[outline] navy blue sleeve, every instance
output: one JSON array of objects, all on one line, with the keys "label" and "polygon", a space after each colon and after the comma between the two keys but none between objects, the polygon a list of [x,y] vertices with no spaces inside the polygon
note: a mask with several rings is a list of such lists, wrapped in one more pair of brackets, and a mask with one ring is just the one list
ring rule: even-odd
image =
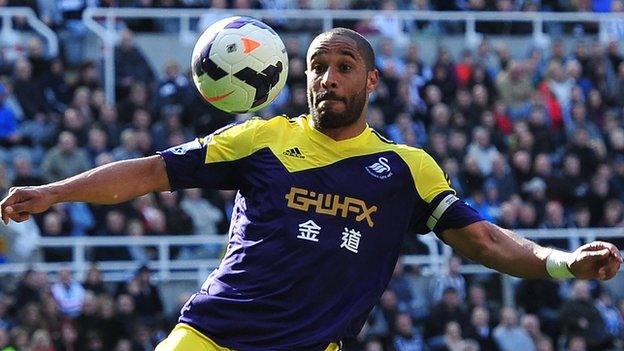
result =
[{"label": "navy blue sleeve", "polygon": [[437,222],[433,229],[434,233],[439,237],[442,232],[448,229],[459,229],[480,221],[484,220],[480,214],[473,208],[461,200],[457,200],[450,205],[437,221]]},{"label": "navy blue sleeve", "polygon": [[237,171],[240,161],[206,163],[206,156],[209,138],[196,139],[190,142],[173,147],[163,151],[158,152],[164,159],[171,189],[175,190],[191,188],[236,189],[240,188],[240,172]]}]

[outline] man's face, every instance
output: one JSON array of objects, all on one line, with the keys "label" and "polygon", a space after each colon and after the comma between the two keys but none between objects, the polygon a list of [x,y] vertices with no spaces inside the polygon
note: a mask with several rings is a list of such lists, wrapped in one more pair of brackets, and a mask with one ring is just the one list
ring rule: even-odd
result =
[{"label": "man's face", "polygon": [[377,70],[368,72],[363,58],[357,49],[355,41],[345,36],[337,35],[329,35],[316,38],[309,48],[307,58],[307,82],[308,88],[307,95],[310,112],[317,128],[322,129],[332,129],[344,127],[352,124],[360,118],[367,103],[367,98],[377,82]]}]

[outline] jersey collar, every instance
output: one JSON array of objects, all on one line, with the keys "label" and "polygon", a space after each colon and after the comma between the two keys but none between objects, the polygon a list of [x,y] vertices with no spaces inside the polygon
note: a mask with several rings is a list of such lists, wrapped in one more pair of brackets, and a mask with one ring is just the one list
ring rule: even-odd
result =
[{"label": "jersey collar", "polygon": [[367,144],[367,139],[371,132],[368,122],[365,128],[360,134],[351,138],[337,141],[319,131],[314,127],[314,123],[311,116],[309,114],[303,116],[303,124],[307,134],[312,140],[335,149],[346,149],[361,146]]}]

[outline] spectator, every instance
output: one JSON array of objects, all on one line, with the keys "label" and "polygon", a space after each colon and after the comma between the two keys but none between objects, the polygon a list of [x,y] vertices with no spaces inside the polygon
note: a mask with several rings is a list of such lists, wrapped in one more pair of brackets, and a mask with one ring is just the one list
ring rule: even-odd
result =
[{"label": "spectator", "polygon": [[[132,260],[136,262],[140,262],[143,263],[147,262],[151,259],[157,259],[155,249],[150,247],[136,246],[131,246],[133,247],[128,247],[128,251]],[[134,237],[142,237],[146,236],[146,231],[145,226],[142,221],[136,218],[132,218],[127,222],[126,230],[129,236]]]},{"label": "spectator", "polygon": [[162,107],[162,119],[153,126],[152,131],[156,145],[154,146],[160,150],[169,147],[168,140],[177,133],[181,133],[185,141],[193,138],[189,129],[185,127],[182,121],[182,111],[180,105],[167,105]]},{"label": "spectator", "polygon": [[452,287],[447,287],[443,292],[441,301],[434,305],[426,322],[424,336],[428,344],[433,343],[438,345],[443,337],[447,323],[453,321],[457,322],[461,325],[467,325],[469,317],[461,302],[459,295],[456,289]]},{"label": "spectator", "polygon": [[[61,215],[56,212],[48,212],[43,218],[43,224],[41,229],[41,235],[45,237],[51,237],[68,236],[68,233],[63,230],[62,219]],[[72,253],[71,248],[65,247],[45,247],[43,250],[44,261],[49,262],[64,262],[72,260]]]},{"label": "spectator", "polygon": [[70,105],[71,108],[76,110],[81,118],[84,120],[84,124],[90,123],[93,119],[93,114],[91,104],[91,96],[92,92],[89,88],[82,86],[77,87],[73,93],[72,99]]},{"label": "spectator", "polygon": [[406,313],[401,313],[396,316],[396,320],[395,325],[397,334],[394,338],[393,343],[395,351],[415,351],[424,349],[424,344],[421,333],[415,329],[412,323],[412,319],[410,315]]},{"label": "spectator", "polygon": [[517,311],[511,307],[506,307],[501,310],[501,317],[499,325],[494,330],[494,338],[500,350],[505,351],[523,350],[530,351],[536,349],[534,344],[529,334],[522,328],[518,326],[518,322]]},{"label": "spectator", "polygon": [[56,342],[54,347],[56,351],[74,351],[79,350],[78,332],[74,326],[71,322],[67,322],[62,324],[60,335],[60,338]]},{"label": "spectator", "polygon": [[[624,21],[619,18],[612,18],[607,21],[606,31],[608,35],[610,40],[621,40],[624,36]],[[611,3],[611,9],[610,9],[612,13],[616,14],[624,12],[624,2],[621,0],[613,0]]]},{"label": "spectator", "polygon": [[138,150],[138,143],[137,136],[136,132],[131,129],[126,129],[121,133],[120,140],[122,144],[112,150],[112,156],[116,161],[137,158],[141,156]]},{"label": "spectator", "polygon": [[158,194],[160,199],[160,206],[164,212],[167,219],[167,230],[172,233],[189,234],[193,233],[193,220],[185,211],[181,209],[177,193],[175,192],[162,192]]},{"label": "spectator", "polygon": [[49,64],[49,72],[43,75],[41,79],[42,85],[46,94],[46,99],[47,101],[55,112],[63,112],[67,107],[71,98],[71,90],[69,85],[65,78],[65,74],[66,74],[64,65],[61,59],[55,57]]},{"label": "spectator", "polygon": [[492,171],[490,177],[487,179],[493,181],[494,185],[499,191],[499,198],[503,201],[508,200],[512,195],[517,193],[517,184],[509,166],[504,156],[499,154],[492,159]]},{"label": "spectator", "polygon": [[492,162],[499,152],[493,144],[492,146],[489,132],[485,128],[477,127],[473,130],[473,142],[468,147],[468,154],[476,158],[481,172],[485,177],[489,176],[492,170]]},{"label": "spectator", "polygon": [[65,315],[71,318],[75,318],[81,313],[83,306],[85,295],[85,291],[81,284],[73,280],[71,271],[67,268],[63,268],[59,270],[59,275],[58,282],[54,283],[51,288],[51,291],[60,308],[60,311]]},{"label": "spectator", "polygon": [[[98,233],[99,235],[116,236],[122,236],[126,234],[125,232],[126,216],[120,210],[114,209],[107,212],[105,216],[105,228]],[[97,261],[106,260],[126,260],[130,257],[126,247],[107,247],[105,248],[95,248],[92,253],[92,259]]]},{"label": "spectator", "polygon": [[144,323],[151,324],[161,318],[163,313],[163,304],[161,299],[159,290],[151,281],[151,274],[149,268],[146,266],[141,266],[133,280],[137,284],[133,289],[128,291],[134,300],[135,310],[138,316]]},{"label": "spectator", "polygon": [[442,344],[438,345],[430,343],[432,350],[437,351],[450,351],[461,350],[462,344],[462,331],[459,322],[451,321],[446,324],[444,335],[442,340]]},{"label": "spectator", "polygon": [[[211,25],[220,20],[232,16],[226,12],[222,11],[221,12],[205,11],[200,18],[197,29],[200,34],[205,30]],[[212,0],[210,3],[210,9],[224,10],[228,8],[228,4],[227,0]]]},{"label": "spectator", "polygon": [[91,265],[87,271],[85,280],[83,286],[86,291],[91,292],[95,296],[101,295],[107,293],[102,277],[102,273],[100,269],[95,265]]},{"label": "spectator", "polygon": [[178,62],[174,60],[168,60],[165,65],[165,78],[159,83],[158,92],[159,103],[161,106],[168,105],[178,105],[182,106],[186,101],[191,86],[187,77],[180,72],[180,67]]},{"label": "spectator", "polygon": [[20,186],[39,185],[44,183],[44,179],[34,173],[32,166],[30,154],[22,153],[18,153],[14,158],[15,177],[13,180],[13,186]]},{"label": "spectator", "polygon": [[388,137],[395,142],[400,143],[405,143],[405,144],[417,147],[421,147],[425,145],[427,141],[426,131],[424,125],[421,121],[415,121],[406,113],[404,112],[397,115],[395,123],[389,125],[387,129]]},{"label": "spectator", "polygon": [[571,295],[569,299],[563,303],[559,312],[559,316],[563,334],[571,344],[573,338],[578,335],[586,341],[589,348],[596,349],[604,348],[609,346],[611,342],[611,337],[608,332],[599,311],[595,306],[590,294],[589,284],[585,281],[578,280],[573,283]]},{"label": "spectator", "polygon": [[448,260],[447,270],[446,274],[435,279],[432,286],[432,297],[434,302],[438,302],[442,300],[443,295],[447,288],[452,287],[458,295],[459,301],[464,301],[466,296],[466,282],[460,271],[462,262],[460,256],[451,256]]},{"label": "spectator", "polygon": [[393,13],[397,8],[397,3],[393,0],[384,0],[381,5],[381,11],[386,11],[373,16],[372,21],[373,27],[382,35],[391,38],[396,41],[401,43],[406,41],[405,27],[406,25],[403,19],[393,14]]},{"label": "spectator", "polygon": [[503,103],[508,106],[511,119],[520,119],[528,115],[530,99],[534,92],[534,89],[525,71],[525,68],[521,62],[515,61],[511,61],[507,70],[499,74],[496,83],[497,88]]},{"label": "spectator", "polygon": [[35,331],[32,336],[29,350],[36,351],[55,351],[49,332],[45,329],[42,328]]},{"label": "spectator", "polygon": [[483,307],[477,307],[472,310],[470,325],[467,328],[465,335],[468,338],[473,339],[478,342],[478,344],[481,350],[485,350],[498,351],[498,347],[493,336],[493,330],[490,325],[490,315],[487,309]]},{"label": "spectator", "polygon": [[112,349],[117,342],[122,336],[123,331],[115,318],[115,304],[111,296],[107,295],[102,295],[99,299],[99,325],[97,330],[91,330],[86,332],[85,337],[86,343],[90,349],[96,347],[97,350]]},{"label": "spectator", "polygon": [[554,347],[553,344],[552,339],[546,336],[543,336],[537,341],[536,346],[536,350],[539,351],[554,351]]},{"label": "spectator", "polygon": [[126,97],[130,89],[135,83],[140,82],[149,86],[154,83],[155,75],[150,65],[139,48],[134,43],[134,34],[127,29],[122,31],[119,44],[115,49],[116,76],[117,88],[117,98],[121,100]]},{"label": "spectator", "polygon": [[89,159],[92,165],[95,165],[95,159],[101,154],[109,152],[108,145],[108,137],[105,130],[99,127],[94,126],[89,129],[88,134],[88,139],[86,147],[86,152],[88,153]]},{"label": "spectator", "polygon": [[[45,292],[47,281],[46,282],[47,277],[42,273],[28,268],[23,274],[17,285],[17,288],[12,292],[15,299],[13,306],[18,308],[32,303],[37,304],[42,303],[42,296]],[[19,311],[13,311],[14,314]]]},{"label": "spectator", "polygon": [[71,132],[65,131],[59,135],[57,145],[48,151],[45,156],[42,166],[42,172],[47,182],[51,182],[66,178],[87,170],[90,166],[85,150],[77,146],[76,137]]},{"label": "spectator", "polygon": [[603,289],[596,300],[595,305],[602,318],[607,331],[613,339],[619,339],[621,340],[624,335],[624,321],[622,316],[614,305],[612,295],[607,291]]},{"label": "spectator", "polygon": [[21,144],[23,140],[23,137],[18,129],[19,125],[17,119],[13,110],[9,108],[5,102],[8,96],[7,91],[4,85],[0,82],[0,145],[6,147],[10,147]]},{"label": "spectator", "polygon": [[541,331],[540,322],[539,318],[535,315],[531,314],[526,314],[522,316],[520,324],[522,327],[528,334],[531,338],[535,346],[537,346],[538,341],[544,336]]},{"label": "spectator", "polygon": [[95,62],[88,60],[84,60],[80,65],[78,69],[78,75],[77,80],[73,83],[72,96],[77,87],[87,87],[91,91],[101,88],[100,75],[97,68]]},{"label": "spectator", "polygon": [[23,111],[26,118],[30,119],[34,118],[37,113],[47,113],[51,111],[44,97],[44,92],[39,80],[33,77],[32,64],[28,61],[24,59],[19,59],[15,62],[14,69],[15,78],[14,85],[14,92],[20,106]]},{"label": "spectator", "polygon": [[478,159],[473,155],[467,155],[464,159],[464,164],[460,176],[462,182],[461,186],[465,194],[472,194],[483,189],[485,178],[479,166]]},{"label": "spectator", "polygon": [[211,203],[202,197],[202,193],[201,189],[187,189],[185,192],[185,196],[180,204],[180,208],[188,214],[193,220],[195,234],[218,234],[217,225],[222,218],[222,213]]},{"label": "spectator", "polygon": [[588,345],[587,340],[583,337],[578,335],[574,335],[576,336],[573,336],[568,340],[567,345],[566,351],[587,351],[588,349]]},{"label": "spectator", "polygon": [[132,339],[134,331],[139,321],[137,313],[136,314],[134,299],[129,295],[121,292],[116,299],[116,313],[113,319],[117,326],[117,330],[116,339],[118,340],[122,338]]}]

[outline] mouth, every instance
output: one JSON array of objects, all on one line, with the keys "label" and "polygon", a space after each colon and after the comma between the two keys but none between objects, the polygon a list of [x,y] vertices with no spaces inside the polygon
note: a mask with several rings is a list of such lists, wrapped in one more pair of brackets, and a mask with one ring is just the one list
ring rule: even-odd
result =
[{"label": "mouth", "polygon": [[321,105],[324,102],[329,103],[333,103],[344,102],[343,99],[340,98],[335,96],[323,96],[317,99],[317,105]]}]

